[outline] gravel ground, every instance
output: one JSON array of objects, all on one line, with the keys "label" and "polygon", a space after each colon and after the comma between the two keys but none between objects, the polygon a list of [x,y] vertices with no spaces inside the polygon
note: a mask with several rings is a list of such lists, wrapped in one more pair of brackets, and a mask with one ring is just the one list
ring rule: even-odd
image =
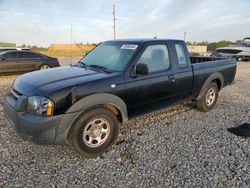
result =
[{"label": "gravel ground", "polygon": [[175,187],[250,187],[250,138],[243,138],[232,135],[227,131],[227,127],[234,127],[249,120],[250,112],[250,62],[238,63],[237,75],[235,84],[226,88],[221,92],[215,109],[207,113],[200,112],[193,108],[192,104],[188,103],[177,105],[161,110],[136,118],[121,126],[119,138],[115,145],[106,153],[93,159],[86,159],[78,156],[68,143],[62,146],[47,146],[35,145],[22,140],[13,130],[7,122],[3,112],[2,99],[5,92],[16,76],[4,77],[0,78],[0,138],[0,187],[81,187],[164,187],[168,186]]}]

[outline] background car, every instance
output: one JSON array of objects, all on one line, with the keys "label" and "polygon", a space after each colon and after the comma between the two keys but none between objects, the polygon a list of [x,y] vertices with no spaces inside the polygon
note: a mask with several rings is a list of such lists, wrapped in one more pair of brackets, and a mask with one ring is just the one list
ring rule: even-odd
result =
[{"label": "background car", "polygon": [[10,47],[1,47],[0,50],[0,52],[8,51],[13,50],[32,50],[29,48],[24,48]]},{"label": "background car", "polygon": [[24,50],[13,50],[9,51],[5,51],[0,53],[0,74],[21,73],[28,72],[36,70],[48,69],[49,68],[58,67],[60,66],[59,62],[57,58],[47,56],[36,52]]},{"label": "background car", "polygon": [[238,61],[250,60],[250,47],[236,46],[229,46],[227,47],[218,48],[213,52],[213,56],[219,57],[230,58],[234,58]]}]

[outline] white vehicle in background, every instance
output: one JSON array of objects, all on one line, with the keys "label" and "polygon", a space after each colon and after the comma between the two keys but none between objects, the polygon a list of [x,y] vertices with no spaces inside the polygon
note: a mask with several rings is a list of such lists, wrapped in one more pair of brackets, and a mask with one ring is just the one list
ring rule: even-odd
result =
[{"label": "white vehicle in background", "polygon": [[213,54],[213,56],[229,58],[236,58],[238,62],[239,61],[250,60],[250,47],[242,46],[229,46],[227,47],[217,48]]},{"label": "white vehicle in background", "polygon": [[247,37],[242,40],[244,41],[242,41],[244,46],[250,47],[250,37]]}]

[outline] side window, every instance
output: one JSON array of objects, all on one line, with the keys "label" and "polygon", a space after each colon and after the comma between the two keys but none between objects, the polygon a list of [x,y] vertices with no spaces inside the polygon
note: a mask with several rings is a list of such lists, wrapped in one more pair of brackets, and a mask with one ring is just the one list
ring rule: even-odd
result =
[{"label": "side window", "polygon": [[185,52],[184,46],[181,44],[175,44],[175,48],[177,53],[178,63],[180,68],[183,68],[188,66],[188,64]]},{"label": "side window", "polygon": [[35,54],[27,52],[19,52],[19,57],[22,58],[31,58],[29,59],[33,58],[31,59],[36,58],[37,58],[39,57]]},{"label": "side window", "polygon": [[7,59],[10,59],[17,58],[17,52],[11,52],[6,54],[3,56]]},{"label": "side window", "polygon": [[149,73],[160,71],[167,70],[170,68],[170,61],[168,49],[166,45],[152,45],[147,47],[141,56],[138,62],[139,63],[147,64],[148,65]]}]

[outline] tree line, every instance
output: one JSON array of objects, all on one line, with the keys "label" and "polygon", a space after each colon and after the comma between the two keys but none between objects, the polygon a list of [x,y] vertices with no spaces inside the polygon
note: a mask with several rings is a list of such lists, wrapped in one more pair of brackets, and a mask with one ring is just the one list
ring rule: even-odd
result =
[{"label": "tree line", "polygon": [[230,41],[226,40],[221,40],[223,41],[213,42],[204,41],[200,42],[195,42],[197,41],[191,42],[187,41],[187,43],[186,41],[187,45],[200,45],[207,46],[208,51],[212,52],[213,51],[217,48],[225,47],[229,45],[238,45],[242,44],[242,41],[239,40],[235,42]]},{"label": "tree line", "polygon": [[[227,40],[221,40],[223,41],[214,42],[210,42],[206,41],[198,42],[194,41],[194,42],[187,41],[186,44],[189,45],[198,45],[207,46],[207,50],[211,52],[215,50],[217,48],[225,47],[229,45],[241,45],[243,41],[239,40],[235,42],[234,42]],[[23,45],[19,46],[23,48],[27,47],[30,48],[35,51],[44,51],[48,49],[48,48],[43,47],[39,47],[35,45],[34,46],[28,45],[23,44]],[[89,42],[85,43],[88,44],[97,45],[97,43],[87,43]],[[79,44],[83,44],[82,42]]]}]

